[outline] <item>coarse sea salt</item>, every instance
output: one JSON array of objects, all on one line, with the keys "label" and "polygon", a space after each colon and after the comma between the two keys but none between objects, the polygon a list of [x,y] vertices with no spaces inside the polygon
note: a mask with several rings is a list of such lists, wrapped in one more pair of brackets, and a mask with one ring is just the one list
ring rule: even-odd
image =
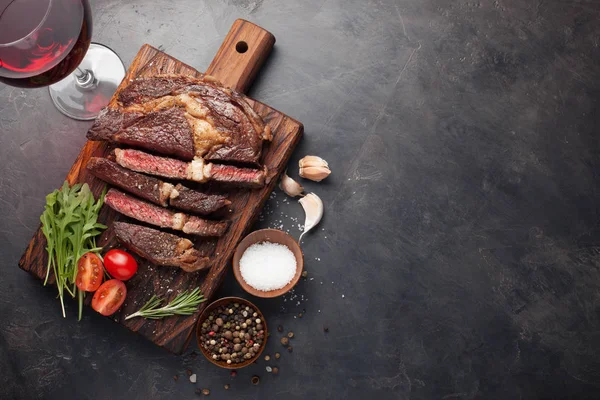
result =
[{"label": "coarse sea salt", "polygon": [[267,291],[281,289],[291,281],[295,275],[297,266],[295,257],[292,251],[286,246],[281,244],[268,242],[261,242],[248,247],[244,252],[239,262],[241,275],[246,283],[258,290]]}]

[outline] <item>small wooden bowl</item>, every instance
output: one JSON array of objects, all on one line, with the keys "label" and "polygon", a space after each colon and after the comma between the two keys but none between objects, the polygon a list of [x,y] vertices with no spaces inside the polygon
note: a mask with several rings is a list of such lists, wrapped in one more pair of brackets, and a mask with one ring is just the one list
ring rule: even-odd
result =
[{"label": "small wooden bowl", "polygon": [[[249,365],[259,358],[266,345],[268,334],[267,322],[263,314],[254,304],[247,300],[239,297],[225,297],[211,303],[201,314],[196,327],[197,343],[202,353],[208,361],[222,368],[231,369],[238,369]],[[203,347],[201,336],[202,323],[206,320],[211,312],[215,309],[221,306],[227,305],[234,303],[240,303],[240,306],[248,306],[256,310],[258,316],[261,320],[264,327],[264,336],[265,338],[260,348],[253,358],[244,361],[236,364],[228,364],[224,361],[216,360],[212,359],[211,353]]]},{"label": "small wooden bowl", "polygon": [[[251,233],[244,238],[239,244],[233,256],[233,270],[235,277],[238,282],[246,292],[257,297],[266,298],[272,298],[280,296],[292,289],[298,282],[303,271],[303,254],[299,245],[292,236],[280,230],[274,229],[263,229]],[[282,244],[288,247],[293,253],[296,259],[296,273],[290,282],[282,288],[270,291],[264,291],[256,289],[245,282],[241,274],[239,262],[243,254],[249,246],[262,242],[268,242]]]}]

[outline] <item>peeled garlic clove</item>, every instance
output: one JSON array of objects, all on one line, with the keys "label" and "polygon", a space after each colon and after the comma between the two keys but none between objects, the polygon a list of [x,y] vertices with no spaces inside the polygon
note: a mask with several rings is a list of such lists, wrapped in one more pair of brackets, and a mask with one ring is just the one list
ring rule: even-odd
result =
[{"label": "peeled garlic clove", "polygon": [[282,176],[279,187],[283,191],[289,196],[294,197],[301,195],[304,190],[302,186],[293,179],[288,176],[286,170]]},{"label": "peeled garlic clove", "polygon": [[323,159],[317,156],[306,156],[299,161],[299,166],[300,168],[309,167],[329,167],[327,162]]},{"label": "peeled garlic clove", "polygon": [[315,227],[320,221],[323,215],[324,210],[322,201],[317,195],[313,193],[306,194],[306,196],[299,200],[299,202],[302,206],[305,212],[305,217],[304,230],[300,237],[298,241],[300,242],[304,234],[305,234]]},{"label": "peeled garlic clove", "polygon": [[300,176],[304,178],[319,182],[327,177],[332,172],[329,168],[328,163],[323,159],[317,156],[306,156],[299,161],[300,172],[299,170]]}]

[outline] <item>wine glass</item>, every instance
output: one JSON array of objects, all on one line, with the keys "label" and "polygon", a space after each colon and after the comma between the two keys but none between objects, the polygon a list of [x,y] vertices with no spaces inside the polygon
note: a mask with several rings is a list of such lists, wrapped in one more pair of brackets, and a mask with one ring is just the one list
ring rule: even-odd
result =
[{"label": "wine glass", "polygon": [[91,42],[92,24],[90,5],[88,0],[0,0],[0,82],[17,87],[31,88],[49,86],[50,95],[56,107],[67,116],[80,120],[94,119],[102,108],[107,104],[125,75],[125,67],[117,54],[105,46]]}]

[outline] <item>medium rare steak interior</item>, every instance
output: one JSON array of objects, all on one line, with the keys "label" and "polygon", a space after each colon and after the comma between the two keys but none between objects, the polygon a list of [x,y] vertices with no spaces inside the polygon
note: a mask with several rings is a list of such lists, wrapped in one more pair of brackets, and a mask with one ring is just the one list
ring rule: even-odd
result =
[{"label": "medium rare steak interior", "polygon": [[175,213],[169,210],[143,201],[128,195],[115,189],[110,189],[105,196],[105,203],[116,211],[130,217],[149,224],[164,228],[168,228],[199,236],[218,237],[222,236],[228,228],[229,221],[216,221],[206,220],[195,216],[191,216],[183,213]]},{"label": "medium rare steak interior", "polygon": [[123,167],[135,171],[147,174],[159,176],[172,179],[188,180],[203,183],[209,181],[213,181],[227,183],[233,186],[247,187],[252,188],[262,187],[265,182],[266,174],[264,170],[223,165],[208,163],[201,159],[197,159],[190,162],[186,162],[170,158],[152,155],[138,150],[128,149],[115,149],[116,162]]},{"label": "medium rare steak interior", "polygon": [[161,75],[135,80],[118,95],[119,103],[117,107],[103,110],[86,136],[92,140],[105,140],[139,147],[162,154],[175,156],[188,161],[198,157],[211,161],[215,160],[248,164],[259,165],[263,140],[271,140],[270,130],[244,99],[243,96],[232,90],[223,87],[214,80],[206,76],[201,79],[178,75]]}]

